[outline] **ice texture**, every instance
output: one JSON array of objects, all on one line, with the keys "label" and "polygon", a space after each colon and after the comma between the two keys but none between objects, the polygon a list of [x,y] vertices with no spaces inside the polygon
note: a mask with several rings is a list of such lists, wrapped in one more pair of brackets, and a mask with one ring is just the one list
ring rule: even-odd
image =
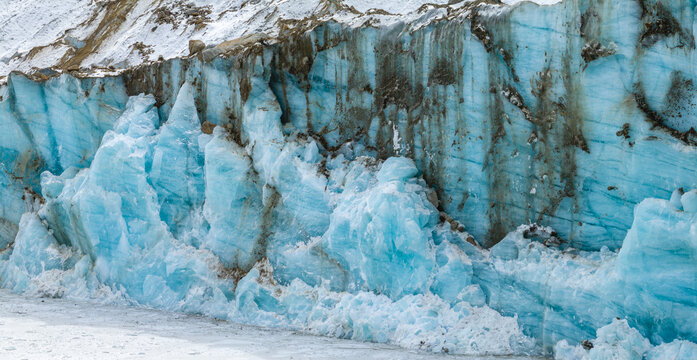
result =
[{"label": "ice texture", "polygon": [[[361,340],[396,343],[411,348],[438,352],[480,354],[552,354],[560,356],[689,356],[697,339],[697,156],[693,104],[694,3],[687,1],[566,1],[543,7],[524,2],[504,11],[486,4],[472,5],[467,15],[417,28],[404,26],[346,28],[330,21],[271,46],[260,43],[212,60],[193,56],[139,67],[114,78],[84,79],[63,75],[39,82],[14,72],[0,91],[0,285],[22,293],[128,303]],[[598,345],[586,351],[584,340]]]},{"label": "ice texture", "polygon": [[[279,125],[280,116],[261,116],[248,133],[254,144],[243,149],[219,126],[209,135],[201,132],[188,83],[183,85],[168,118],[161,126],[153,96],[131,96],[120,119],[104,135],[89,167],[81,170],[70,168],[57,176],[47,171],[41,174],[42,199],[37,211],[23,214],[13,249],[0,264],[2,285],[13,290],[51,296],[118,298],[134,303],[172,310],[193,312],[264,325],[299,328],[320,334],[370,341],[390,342],[417,349],[434,351],[503,354],[538,352],[535,340],[523,334],[514,317],[505,317],[485,306],[482,290],[472,282],[472,265],[464,251],[444,239],[436,240],[439,213],[426,197],[426,185],[411,159],[400,157],[381,162],[363,156],[350,161],[339,155],[330,173],[340,173],[342,186],[326,187],[327,178],[315,168],[321,159],[316,142],[285,141],[282,132],[271,138],[269,128]],[[321,234],[307,243],[296,240],[297,228]],[[272,237],[265,226],[290,221],[287,234],[276,229]],[[307,206],[326,213],[324,217],[307,216]],[[270,212],[268,203],[283,203]],[[304,264],[306,274],[294,273]],[[296,266],[282,266],[286,261]]]},{"label": "ice texture", "polygon": [[586,340],[583,345],[571,346],[564,339],[555,346],[555,360],[583,360],[587,359],[600,360],[632,360],[636,359],[659,360],[684,360],[697,358],[697,344],[679,340],[657,346],[651,346],[650,342],[635,329],[631,328],[626,320],[615,319],[611,324],[598,329],[596,338],[592,341]]},{"label": "ice texture", "polygon": [[472,258],[478,282],[486,293],[489,306],[508,314],[517,314],[535,337],[550,345],[562,339],[590,339],[596,330],[617,317],[624,318],[654,344],[680,339],[695,340],[697,309],[697,247],[694,231],[697,221],[694,214],[674,209],[668,200],[648,199],[637,206],[634,214],[635,220],[618,253],[605,250],[598,252],[587,252],[555,249],[551,229],[523,226],[491,249],[489,258]]},{"label": "ice texture", "polygon": [[110,129],[123,110],[128,96],[120,90],[124,84],[119,80],[96,79],[83,81],[67,75],[58,77],[47,83],[37,83],[22,75],[12,76],[11,84],[0,89],[0,167],[0,196],[3,200],[0,204],[0,248],[4,248],[14,240],[22,214],[31,209],[34,195],[40,192],[39,177],[41,171],[46,170],[59,174],[71,167],[81,168],[89,165],[106,130]]},{"label": "ice texture", "polygon": [[[392,156],[384,161],[358,154],[370,152],[353,143],[328,153],[313,139],[283,134],[277,105],[265,82],[258,81],[258,110],[243,127],[250,144],[242,148],[222,125],[206,135],[200,128],[189,83],[183,84],[166,121],[160,120],[153,96],[131,96],[113,130],[107,130],[88,168],[70,167],[57,176],[46,170],[40,175],[41,196],[33,206],[37,210],[23,214],[15,242],[1,263],[2,285],[17,291],[51,295],[125,299],[130,302],[173,310],[195,312],[262,325],[301,328],[315,333],[370,341],[391,342],[422,350],[487,354],[532,354],[548,351],[559,341],[579,342],[620,316],[656,344],[681,339],[696,340],[697,244],[690,229],[697,221],[697,214],[675,208],[674,201],[650,199],[636,207],[633,224],[620,251],[585,252],[562,247],[554,230],[536,225],[521,226],[489,250],[478,247],[469,234],[443,220],[429,188],[412,159]],[[690,209],[690,190],[680,197],[682,208]]]}]

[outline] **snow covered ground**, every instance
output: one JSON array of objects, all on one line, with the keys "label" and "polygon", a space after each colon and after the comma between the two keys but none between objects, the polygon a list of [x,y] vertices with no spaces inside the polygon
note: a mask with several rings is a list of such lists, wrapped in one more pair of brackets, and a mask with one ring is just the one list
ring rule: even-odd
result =
[{"label": "snow covered ground", "polygon": [[[78,69],[89,74],[102,74],[112,66],[119,70],[146,62],[189,55],[188,40],[199,39],[212,45],[254,34],[264,33],[273,38],[279,35],[280,30],[309,25],[313,21],[333,20],[349,26],[362,26],[369,22],[373,26],[385,26],[399,22],[418,24],[445,17],[447,13],[445,5],[455,11],[472,1],[420,0],[394,1],[364,0],[304,0],[300,1],[278,0],[166,0],[162,1],[132,0],[123,1],[69,0],[54,1],[36,0],[0,0],[0,79],[12,71],[32,72],[40,68]],[[543,5],[554,4],[562,0],[527,0]],[[523,0],[504,0],[505,5],[515,5]]]},{"label": "snow covered ground", "polygon": [[417,353],[387,345],[366,343],[305,335],[289,331],[273,330],[236,324],[204,317],[119,306],[111,306],[56,299],[42,299],[19,296],[0,289],[0,359],[169,359],[234,359],[238,360],[255,359],[463,359],[471,360],[498,359],[523,359],[517,358],[465,357]]}]

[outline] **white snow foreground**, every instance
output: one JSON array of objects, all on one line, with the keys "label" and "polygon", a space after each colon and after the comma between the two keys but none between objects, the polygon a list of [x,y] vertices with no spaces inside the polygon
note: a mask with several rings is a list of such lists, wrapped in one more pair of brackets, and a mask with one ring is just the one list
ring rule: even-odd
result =
[{"label": "white snow foreground", "polygon": [[[267,329],[236,324],[203,317],[145,309],[83,303],[59,299],[39,299],[14,295],[5,290],[0,290],[0,358],[5,359],[169,359],[232,359],[241,360],[274,359],[440,359],[446,356],[418,353],[387,345],[366,343],[305,335],[289,331]],[[466,357],[448,356],[447,359],[493,359],[489,357]]]}]

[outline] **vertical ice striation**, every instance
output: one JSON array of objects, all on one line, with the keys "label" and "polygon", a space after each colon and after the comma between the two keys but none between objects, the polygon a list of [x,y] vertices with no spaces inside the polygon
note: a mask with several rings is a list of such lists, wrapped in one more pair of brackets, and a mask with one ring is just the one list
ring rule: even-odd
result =
[{"label": "vertical ice striation", "polygon": [[[54,246],[64,245],[75,251],[75,255],[92,264],[89,269],[97,281],[137,302],[169,308],[196,311],[203,301],[224,301],[229,287],[218,275],[219,260],[209,252],[196,249],[174,237],[164,219],[169,214],[161,208],[153,179],[161,174],[150,165],[156,162],[153,158],[162,144],[161,139],[172,138],[171,128],[165,127],[158,129],[159,121],[153,97],[139,96],[130,99],[123,114],[114,125],[114,129],[106,132],[89,168],[80,171],[68,170],[60,176],[54,176],[47,172],[42,173],[42,188],[45,203],[37,213],[43,221],[32,220],[27,224],[35,234],[47,233],[49,227],[55,242]],[[41,285],[36,283],[28,284],[19,282],[24,271],[13,271],[9,266],[3,279],[5,285],[20,290],[28,290]],[[176,117],[192,115],[174,110],[167,125],[175,126],[187,120]],[[186,144],[189,134],[182,132],[166,145]],[[178,192],[176,198],[182,198],[189,194],[189,188],[173,186]],[[186,159],[190,148],[179,148],[175,158]],[[192,176],[177,177],[184,184],[190,183]],[[186,106],[186,87],[181,100]],[[10,260],[21,254],[13,251]],[[44,262],[39,256],[33,261]],[[26,241],[24,234],[19,240]]]},{"label": "vertical ice striation", "polygon": [[691,358],[697,338],[697,161],[694,98],[694,1],[582,0],[542,6],[524,2],[511,7],[470,1],[436,22],[428,16],[442,8],[426,5],[423,17],[386,27],[350,26],[333,22],[314,23],[305,31],[284,33],[276,44],[248,43],[214,59],[200,55],[143,65],[117,76],[94,79],[63,75],[39,81],[14,72],[0,93],[0,284],[17,292],[119,301],[341,337],[393,343],[427,351],[481,354],[555,354],[559,358]]},{"label": "vertical ice striation", "polygon": [[[176,102],[169,115],[168,121],[161,127],[157,142],[154,147],[150,166],[150,178],[153,186],[157,193],[162,218],[168,225],[175,235],[194,227],[194,220],[190,218],[193,209],[200,210],[203,205],[205,186],[203,176],[203,150],[199,145],[199,138],[202,134],[201,127],[190,85],[186,84],[178,92]],[[191,179],[191,181],[182,181],[182,179]]]},{"label": "vertical ice striation", "polygon": [[261,258],[260,253],[263,248],[263,223],[264,206],[262,202],[262,193],[256,184],[258,180],[250,158],[243,148],[230,140],[222,128],[217,127],[205,147],[206,199],[203,211],[205,218],[210,225],[210,230],[203,241],[204,246],[217,255],[226,267],[248,270]]},{"label": "vertical ice striation", "polygon": [[21,214],[30,209],[25,202],[32,203],[35,196],[40,191],[39,173],[46,169],[59,173],[71,167],[81,168],[89,165],[100,143],[101,137],[113,124],[123,110],[127,98],[120,79],[101,79],[79,80],[67,75],[60,76],[44,83],[37,83],[22,75],[12,74],[7,85],[0,88],[0,155],[2,170],[0,174],[1,192],[3,200],[0,204],[0,248],[4,248],[14,239]]}]

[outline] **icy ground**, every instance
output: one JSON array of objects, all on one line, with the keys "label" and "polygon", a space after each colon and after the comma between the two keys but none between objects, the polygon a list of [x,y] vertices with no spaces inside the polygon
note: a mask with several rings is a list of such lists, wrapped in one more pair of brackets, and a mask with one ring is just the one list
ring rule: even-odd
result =
[{"label": "icy ground", "polygon": [[520,357],[467,357],[425,354],[413,352],[392,346],[305,335],[289,331],[273,330],[236,324],[204,317],[146,309],[83,303],[59,299],[40,299],[15,295],[6,290],[0,290],[0,359],[132,359],[136,358],[155,359],[234,359],[238,360],[255,359],[453,359],[481,360],[488,359],[524,359]]}]

